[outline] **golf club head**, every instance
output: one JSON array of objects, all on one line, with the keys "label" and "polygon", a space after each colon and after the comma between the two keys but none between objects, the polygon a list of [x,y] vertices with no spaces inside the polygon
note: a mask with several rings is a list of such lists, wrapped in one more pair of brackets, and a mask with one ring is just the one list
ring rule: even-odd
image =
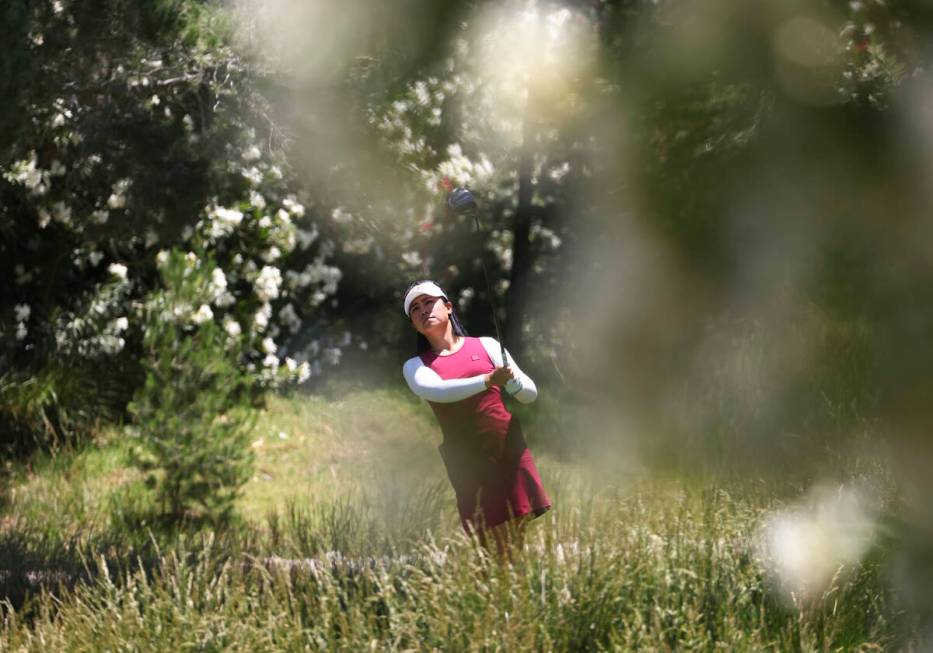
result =
[{"label": "golf club head", "polygon": [[455,213],[465,213],[477,209],[477,203],[470,189],[458,187],[453,189],[448,195],[446,201],[447,207]]}]

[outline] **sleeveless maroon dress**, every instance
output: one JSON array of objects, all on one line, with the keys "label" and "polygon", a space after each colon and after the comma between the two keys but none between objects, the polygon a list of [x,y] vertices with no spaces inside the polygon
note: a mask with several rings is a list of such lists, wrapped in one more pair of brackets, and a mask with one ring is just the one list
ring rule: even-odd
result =
[{"label": "sleeveless maroon dress", "polygon": [[[527,446],[518,420],[509,413],[502,400],[502,388],[496,386],[458,402],[446,403],[428,402],[438,419],[444,438],[439,449],[457,498],[458,509],[464,529],[470,534],[474,528],[492,527],[514,518],[532,514],[538,517],[551,507],[551,502],[543,487],[531,453]],[[491,372],[495,366],[478,338],[466,337],[460,349],[451,355],[440,356],[430,351],[421,354],[420,359],[443,379],[467,378]]]}]

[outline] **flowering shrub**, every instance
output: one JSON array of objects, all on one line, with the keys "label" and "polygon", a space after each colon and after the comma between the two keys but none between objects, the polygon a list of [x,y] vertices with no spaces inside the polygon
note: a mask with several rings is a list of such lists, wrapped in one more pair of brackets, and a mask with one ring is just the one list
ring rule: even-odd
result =
[{"label": "flowering shrub", "polygon": [[238,363],[258,390],[305,379],[321,369],[320,352],[295,350],[287,341],[337,288],[342,272],[329,263],[334,244],[319,239],[308,196],[294,185],[255,84],[265,72],[228,49],[218,11],[190,1],[150,8],[132,8],[106,0],[90,14],[75,2],[39,3],[4,17],[33,75],[7,101],[9,116],[29,115],[0,155],[0,273],[8,281],[0,291],[0,373],[8,383],[19,383],[56,361],[105,363],[124,377],[123,392],[107,399],[119,411],[137,386],[146,324],[144,317],[163,286],[159,272],[173,247],[184,250],[193,268],[213,262],[202,300],[185,318],[197,323],[218,322],[223,335],[245,347]]}]

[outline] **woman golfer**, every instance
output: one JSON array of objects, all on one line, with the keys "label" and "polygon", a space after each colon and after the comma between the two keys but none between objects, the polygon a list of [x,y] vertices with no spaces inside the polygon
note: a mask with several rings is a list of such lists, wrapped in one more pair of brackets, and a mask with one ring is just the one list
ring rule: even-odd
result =
[{"label": "woman golfer", "polygon": [[499,342],[489,337],[468,337],[443,290],[433,281],[419,281],[406,290],[403,309],[418,334],[417,354],[404,363],[403,374],[411,390],[430,404],[441,427],[444,439],[439,449],[455,492],[462,525],[468,534],[476,533],[485,545],[485,531],[492,530],[501,553],[509,525],[520,528],[526,521],[546,512],[551,506],[518,421],[507,410],[502,399],[503,388],[520,402],[531,403],[537,398],[537,390],[533,381],[521,371],[506,350],[507,366],[502,363]]}]

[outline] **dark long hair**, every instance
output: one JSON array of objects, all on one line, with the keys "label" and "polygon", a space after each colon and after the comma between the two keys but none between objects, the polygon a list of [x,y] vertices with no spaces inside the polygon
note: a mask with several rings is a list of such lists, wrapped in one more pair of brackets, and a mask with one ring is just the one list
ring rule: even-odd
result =
[{"label": "dark long hair", "polygon": [[[455,310],[451,309],[450,319],[453,334],[461,337],[465,337],[469,334],[463,326]],[[416,334],[416,354],[420,355],[425,352],[431,350],[430,344],[426,337],[420,332]],[[410,289],[416,285],[429,280],[419,280],[412,283],[404,292],[403,297],[407,294]],[[445,302],[453,304],[448,298],[442,295],[441,297]],[[408,319],[412,320],[409,314]]]}]

